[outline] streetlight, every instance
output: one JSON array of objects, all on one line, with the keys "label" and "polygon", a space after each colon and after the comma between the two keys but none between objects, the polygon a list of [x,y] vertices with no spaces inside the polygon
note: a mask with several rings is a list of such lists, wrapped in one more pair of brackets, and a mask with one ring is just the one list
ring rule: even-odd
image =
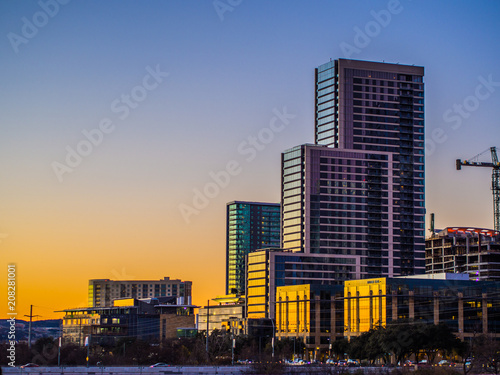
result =
[{"label": "streetlight", "polygon": [[274,352],[275,336],[275,325],[273,319],[271,319],[271,322],[273,326],[273,330],[272,345],[272,358],[274,358]]}]

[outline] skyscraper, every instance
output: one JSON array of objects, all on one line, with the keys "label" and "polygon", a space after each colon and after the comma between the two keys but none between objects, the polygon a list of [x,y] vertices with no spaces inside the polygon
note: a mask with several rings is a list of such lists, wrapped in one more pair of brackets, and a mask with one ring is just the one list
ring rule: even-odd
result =
[{"label": "skyscraper", "polygon": [[364,278],[376,275],[405,275],[425,272],[424,215],[424,92],[422,67],[339,59],[325,64],[316,69],[316,96],[315,145],[302,145],[286,151],[282,154],[282,248],[297,252],[311,253],[355,259],[355,274],[339,276],[339,281],[343,278]]},{"label": "skyscraper", "polygon": [[235,201],[227,204],[226,229],[226,293],[245,294],[245,263],[246,255],[250,252],[258,249],[265,248],[280,247],[280,204],[276,203],[266,203]]}]

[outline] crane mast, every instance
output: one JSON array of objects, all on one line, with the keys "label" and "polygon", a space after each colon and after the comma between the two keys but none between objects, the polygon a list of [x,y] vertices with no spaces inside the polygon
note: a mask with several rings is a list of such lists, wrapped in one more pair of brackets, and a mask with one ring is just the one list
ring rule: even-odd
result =
[{"label": "crane mast", "polygon": [[473,158],[466,160],[456,159],[456,169],[460,171],[462,166],[485,167],[492,168],[492,185],[493,203],[494,225],[494,230],[500,231],[500,165],[496,151],[496,147],[491,147],[489,150],[491,154],[492,163],[475,161],[482,153]]}]

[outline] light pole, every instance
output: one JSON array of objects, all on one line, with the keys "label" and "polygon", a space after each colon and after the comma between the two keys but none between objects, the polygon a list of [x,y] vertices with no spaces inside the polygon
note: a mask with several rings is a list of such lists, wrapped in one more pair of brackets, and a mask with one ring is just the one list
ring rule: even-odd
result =
[{"label": "light pole", "polygon": [[235,342],[234,331],[235,323],[237,322],[236,318],[232,317],[229,318],[231,333],[231,344],[232,360],[232,364],[234,367],[234,356]]},{"label": "light pole", "polygon": [[271,321],[273,328],[272,346],[272,358],[274,358],[274,353],[275,337],[275,325],[273,319],[271,319]]}]

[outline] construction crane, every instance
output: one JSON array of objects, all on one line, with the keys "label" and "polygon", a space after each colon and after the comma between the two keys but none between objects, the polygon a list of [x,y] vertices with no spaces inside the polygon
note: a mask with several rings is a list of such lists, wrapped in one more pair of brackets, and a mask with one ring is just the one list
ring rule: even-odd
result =
[{"label": "construction crane", "polygon": [[[492,168],[492,187],[491,187],[493,196],[494,230],[500,231],[500,164],[497,156],[496,147],[491,147],[490,149],[483,152],[468,160],[456,159],[456,169],[461,171],[461,167],[464,166],[483,167]],[[479,157],[490,150],[492,162],[483,162],[477,161]]]}]

